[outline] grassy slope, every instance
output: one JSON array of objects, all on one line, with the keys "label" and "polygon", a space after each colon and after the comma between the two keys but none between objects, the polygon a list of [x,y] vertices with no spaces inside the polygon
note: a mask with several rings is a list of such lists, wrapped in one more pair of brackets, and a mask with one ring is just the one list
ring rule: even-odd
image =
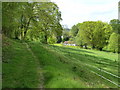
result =
[{"label": "grassy slope", "polygon": [[27,51],[26,45],[19,41],[11,40],[5,37],[3,37],[3,51],[2,49],[3,56],[2,71],[3,69],[2,74],[3,72],[2,79],[3,77],[2,83],[2,87],[5,88],[32,88],[39,87],[40,82],[39,79],[38,64],[39,63],[35,61],[34,58],[28,50]]},{"label": "grassy slope", "polygon": [[[94,50],[84,49],[72,46],[67,46],[67,49],[66,46],[62,46],[64,47],[55,47],[57,48],[56,50],[64,52],[63,55],[65,52],[67,56],[73,57],[79,60],[79,58],[83,57],[84,60],[80,59],[80,61],[90,64],[95,66],[100,67],[108,71],[117,75],[118,75],[118,55],[117,53],[107,52]],[[56,46],[60,46],[59,44],[55,44]]]},{"label": "grassy slope", "polygon": [[[43,71],[44,71],[44,75],[46,80],[45,81],[45,87],[49,88],[89,88],[87,87],[91,88],[98,87],[96,88],[116,87],[116,86],[101,78],[90,71],[90,70],[97,71],[90,67],[85,65],[87,63],[92,65],[94,63],[90,61],[88,61],[88,58],[93,61],[97,59],[106,59],[102,57],[100,58],[99,56],[98,58],[93,55],[90,56],[84,53],[93,53],[85,50],[79,49],[68,48],[64,47],[41,45],[38,43],[29,43],[30,46],[33,51],[39,59],[41,63]],[[114,79],[117,84],[117,80],[112,77],[109,79]],[[100,73],[98,70],[97,73]],[[107,76],[106,73],[105,76]],[[94,50],[93,52],[95,52]],[[109,75],[108,77],[110,77]]]},{"label": "grassy slope", "polygon": [[[101,51],[101,58],[100,57],[96,58],[94,55],[90,55],[88,54],[93,54],[97,55],[98,53],[94,51],[88,51],[81,49],[77,49],[65,47],[61,47],[48,45],[42,45],[38,43],[28,43],[31,49],[36,56],[39,60],[39,62],[36,61],[29,51],[27,49],[25,45],[21,42],[3,38],[3,87],[16,88],[16,87],[21,88],[32,88],[39,87],[40,82],[39,79],[39,73],[38,66],[39,68],[39,63],[42,67],[43,72],[45,80],[44,79],[44,84],[46,88],[92,88],[96,87],[97,88],[101,88],[116,87],[116,86],[101,78],[90,71],[90,70],[94,70],[94,69],[90,67],[85,65],[85,63],[87,63],[91,65],[95,65],[94,64],[97,66],[98,65],[93,62],[97,60],[95,59],[100,59],[103,58],[104,54]],[[115,54],[114,53],[112,57],[117,58],[113,56],[115,55]],[[113,71],[110,68],[111,72]],[[106,59],[108,60],[107,56]]]},{"label": "grassy slope", "polygon": [[[115,75],[119,76],[118,73],[118,54],[116,53],[106,52],[93,50],[89,50],[83,49],[76,47],[72,48],[74,47],[71,48],[71,46],[66,46],[62,47],[56,47],[56,50],[61,51],[61,53],[62,53],[66,56],[70,58],[74,58],[75,61],[78,61],[83,64],[89,66],[88,69],[89,67],[91,71],[92,70],[100,74],[101,75],[102,75],[108,79],[109,79],[115,82],[116,83],[118,83],[118,78],[115,77],[111,75],[104,72],[99,71],[101,70],[97,70],[99,69],[109,72]],[[61,45],[56,45],[59,46]],[[97,67],[98,69],[96,69]]]},{"label": "grassy slope", "polygon": [[[74,47],[70,48],[72,47],[70,46],[65,47],[67,46],[63,47],[56,47],[56,50],[60,51],[68,57],[73,58],[75,59],[73,60],[77,60],[79,61],[83,64],[87,64],[88,67],[89,65],[90,70],[93,70],[98,73],[111,80],[115,82],[116,83],[118,83],[118,78],[116,78],[113,76],[109,74],[104,73],[97,69],[96,68],[98,68],[105,71],[109,72],[115,75],[119,76],[118,73],[118,54],[116,53],[109,52],[99,51],[93,50],[89,50],[78,48],[72,48]],[[58,46],[60,46],[59,44]],[[95,68],[93,68],[94,66]]]}]

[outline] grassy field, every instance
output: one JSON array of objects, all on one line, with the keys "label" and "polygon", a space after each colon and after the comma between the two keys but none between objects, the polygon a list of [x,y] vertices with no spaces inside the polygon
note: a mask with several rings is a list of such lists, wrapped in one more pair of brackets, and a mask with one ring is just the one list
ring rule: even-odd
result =
[{"label": "grassy field", "polygon": [[[117,87],[118,79],[118,54],[93,50],[89,50],[83,49],[77,47],[73,47],[63,46],[59,44],[52,45],[48,45],[32,42],[28,42],[28,44],[31,50],[37,58],[37,61],[29,51],[24,43],[19,41],[6,39],[3,43],[3,88],[39,88],[41,82],[45,82],[44,83],[44,87],[47,88],[115,88]],[[45,79],[41,81],[40,78],[43,78],[38,73],[42,72],[44,78]],[[41,66],[42,70],[38,68]]]},{"label": "grassy field", "polygon": [[5,88],[29,88],[33,87],[34,88],[39,87],[40,83],[39,69],[38,69],[39,67],[39,63],[36,61],[35,60],[31,53],[29,51],[24,43],[19,41],[13,40],[11,40],[5,37],[3,37],[2,54],[2,80],[3,78],[2,83],[2,87]]},{"label": "grassy field", "polygon": [[[96,87],[100,88],[111,87],[117,87],[117,86],[102,78],[94,73],[93,72],[93,71],[111,80],[117,84],[119,79],[109,74],[102,71],[100,71],[103,70],[104,70],[110,73],[112,73],[116,75],[118,74],[118,63],[117,58],[118,58],[117,54],[105,52],[96,51],[92,50],[85,50],[85,49],[65,47],[61,45],[55,46],[57,45],[42,45],[35,43],[31,43],[33,44],[28,44],[30,45],[33,52],[37,54],[35,55],[40,59],[43,71],[44,71],[44,75],[46,79],[45,83],[45,87],[50,88],[88,88],[92,88]],[[109,54],[111,54],[110,58],[109,55]],[[98,70],[100,68],[102,69],[100,70]],[[40,48],[41,46],[41,50]],[[97,67],[98,69],[96,69]]]}]

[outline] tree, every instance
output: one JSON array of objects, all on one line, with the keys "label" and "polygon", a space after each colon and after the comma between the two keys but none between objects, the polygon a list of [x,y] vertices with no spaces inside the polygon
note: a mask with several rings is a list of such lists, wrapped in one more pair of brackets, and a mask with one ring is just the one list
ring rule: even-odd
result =
[{"label": "tree", "polygon": [[[79,29],[80,23],[79,23],[76,25],[72,26],[71,30],[70,31],[70,41],[76,42],[75,39],[77,35],[80,28]],[[78,44],[77,42],[76,44]],[[78,42],[78,39],[77,40]]]},{"label": "tree", "polygon": [[63,38],[63,42],[66,41],[68,41],[70,38],[70,33],[69,35],[70,30],[68,28],[64,28],[62,34]]},{"label": "tree", "polygon": [[118,33],[120,34],[120,30],[119,32],[120,26],[120,20],[116,19],[114,19],[110,20],[110,23],[109,23],[112,27],[113,28],[113,32]]},{"label": "tree", "polygon": [[109,38],[112,32],[112,28],[109,24],[101,22],[102,21],[97,21],[96,23],[95,32],[94,30],[94,35],[95,47],[100,50],[102,50],[102,48],[108,44]]},{"label": "tree", "polygon": [[109,41],[108,50],[114,52],[118,52],[119,54],[120,50],[119,48],[120,46],[120,42],[119,44],[120,40],[120,30],[119,32],[120,26],[120,20],[116,19],[112,19],[109,24],[112,26],[113,32],[110,37]]},{"label": "tree", "polygon": [[82,43],[81,45],[86,44],[84,45],[89,45],[93,48],[98,48],[96,49],[102,50],[102,48],[106,45],[107,45],[109,38],[111,34],[112,29],[110,25],[101,21],[87,21],[82,23],[81,22],[80,29],[77,36],[80,40]]},{"label": "tree", "polygon": [[47,43],[47,39],[52,35],[54,34],[55,37],[61,36],[62,34],[62,27],[60,23],[61,17],[61,12],[60,12],[58,7],[55,3],[51,2],[36,2],[30,3],[26,2],[22,3],[14,2],[4,2],[3,5],[3,28],[2,26],[3,32],[4,34],[9,37],[24,40],[28,39],[31,40],[38,40],[38,38],[42,38],[38,35],[42,35],[42,37],[44,36],[43,40],[44,38],[45,43]]},{"label": "tree", "polygon": [[109,50],[115,53],[116,52],[120,53],[120,48],[119,50],[120,44],[119,42],[120,38],[120,34],[116,33],[112,33],[109,40],[108,50]]},{"label": "tree", "polygon": [[57,42],[57,38],[53,35],[54,36],[50,36],[47,41],[49,44],[53,44]]},{"label": "tree", "polygon": [[70,33],[71,37],[75,37],[77,34],[79,30],[79,27],[80,23],[79,23],[76,25],[72,26],[71,31],[70,29]]},{"label": "tree", "polygon": [[82,35],[77,34],[77,37],[76,35],[74,42],[77,44],[75,45],[79,45],[81,47],[86,46],[87,48],[87,43],[85,41],[83,37],[80,36]]},{"label": "tree", "polygon": [[15,32],[19,25],[18,23],[19,13],[17,13],[17,10],[19,6],[18,3],[12,3],[14,2],[9,3],[7,2],[3,2],[2,5],[2,31],[6,36],[11,37],[15,37],[15,34],[18,34],[16,33]]}]

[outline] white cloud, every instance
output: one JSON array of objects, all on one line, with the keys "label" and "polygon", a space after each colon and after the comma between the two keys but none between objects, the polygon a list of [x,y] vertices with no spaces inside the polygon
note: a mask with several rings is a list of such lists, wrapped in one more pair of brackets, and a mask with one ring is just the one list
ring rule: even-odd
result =
[{"label": "white cloud", "polygon": [[118,18],[118,13],[117,15],[118,11],[117,13],[118,9],[118,5],[117,5],[119,0],[50,0],[53,1],[57,4],[59,8],[62,13],[62,17],[63,21],[62,20],[61,24],[67,24],[69,28],[75,24],[78,24],[76,23],[90,20],[96,21],[94,20],[101,20],[107,22],[109,22],[111,19]]}]

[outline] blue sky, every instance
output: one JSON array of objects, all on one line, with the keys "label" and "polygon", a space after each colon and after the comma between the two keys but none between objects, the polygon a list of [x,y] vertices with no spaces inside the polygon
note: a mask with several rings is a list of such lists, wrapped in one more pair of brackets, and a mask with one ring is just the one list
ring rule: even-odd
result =
[{"label": "blue sky", "polygon": [[95,21],[100,20],[104,22],[108,22],[112,19],[117,19],[118,17],[118,3],[120,0],[51,0],[51,1],[56,3],[58,5],[59,9],[60,10],[62,14],[62,17],[63,21],[62,19],[61,24],[69,26],[67,27],[70,28],[74,25],[80,22],[80,23],[84,21]]}]

